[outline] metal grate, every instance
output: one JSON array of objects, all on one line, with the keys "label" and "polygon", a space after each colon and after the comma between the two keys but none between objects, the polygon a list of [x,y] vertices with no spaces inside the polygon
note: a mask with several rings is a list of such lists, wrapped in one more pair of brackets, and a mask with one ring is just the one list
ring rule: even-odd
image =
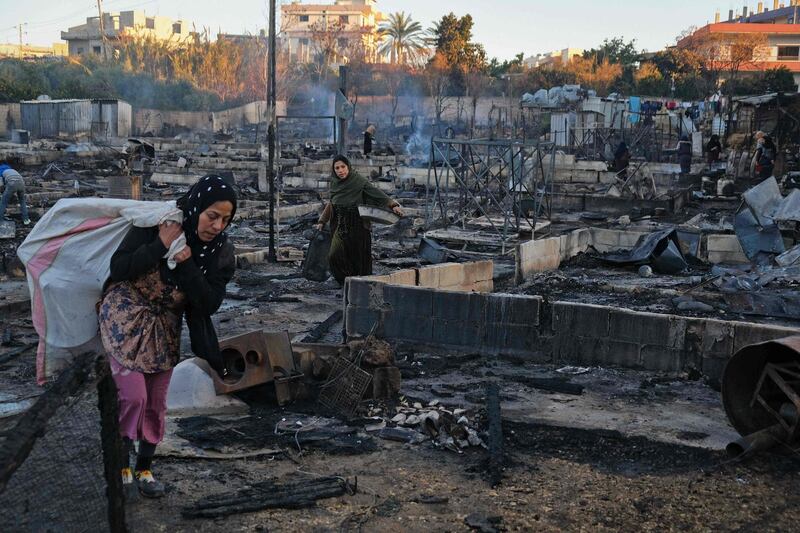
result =
[{"label": "metal grate", "polygon": [[319,397],[319,402],[324,406],[334,411],[349,415],[355,411],[362,399],[371,380],[371,375],[356,364],[342,357],[337,357],[333,365],[330,375],[330,380],[323,385]]}]

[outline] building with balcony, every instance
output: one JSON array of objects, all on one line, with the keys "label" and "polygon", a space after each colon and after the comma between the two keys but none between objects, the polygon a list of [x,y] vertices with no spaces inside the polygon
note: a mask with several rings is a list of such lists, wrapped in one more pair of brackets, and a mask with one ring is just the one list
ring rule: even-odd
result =
[{"label": "building with balcony", "polygon": [[352,53],[363,53],[367,62],[378,63],[385,61],[377,52],[381,39],[378,30],[379,25],[384,19],[382,13],[376,8],[376,0],[335,0],[333,4],[305,4],[296,0],[281,6],[281,27],[283,44],[288,50],[291,60],[305,63],[314,62],[322,48],[335,48],[335,62],[341,64],[347,63]]},{"label": "building with balcony", "polygon": [[190,25],[181,20],[173,20],[167,17],[157,16],[147,16],[143,11],[124,11],[116,13],[103,13],[103,36],[101,33],[100,16],[86,18],[86,23],[61,32],[61,39],[67,42],[69,56],[113,54],[114,49],[118,47],[120,36],[124,34],[132,34],[150,37],[160,40],[169,40],[178,43],[192,35]]},{"label": "building with balcony", "polygon": [[727,20],[722,21],[719,11],[715,16],[715,22],[698,29],[693,34],[682,39],[677,43],[677,47],[692,50],[707,37],[714,37],[719,44],[718,57],[722,63],[731,57],[730,46],[736,46],[738,36],[762,35],[764,43],[758,50],[754,50],[750,60],[742,62],[740,69],[743,73],[754,73],[782,67],[787,68],[793,75],[795,84],[800,86],[800,0],[792,0],[787,4],[775,0],[772,4],[772,8],[764,2],[758,2],[756,10],[750,11],[746,6],[740,11],[729,10]]}]

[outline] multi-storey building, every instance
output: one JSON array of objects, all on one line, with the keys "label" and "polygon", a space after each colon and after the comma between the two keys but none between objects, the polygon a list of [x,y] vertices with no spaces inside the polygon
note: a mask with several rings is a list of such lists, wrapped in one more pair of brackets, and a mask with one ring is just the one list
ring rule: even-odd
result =
[{"label": "multi-storey building", "polygon": [[534,68],[549,65],[558,64],[565,65],[572,61],[573,58],[577,56],[581,57],[584,53],[584,49],[574,48],[566,48],[564,49],[550,52],[528,57],[524,61],[525,67]]},{"label": "multi-storey building", "polygon": [[297,0],[281,6],[281,20],[282,41],[287,48],[292,61],[313,62],[323,48],[335,48],[335,63],[347,63],[349,59],[348,55],[354,53],[363,53],[366,61],[376,63],[384,62],[385,58],[379,57],[378,50],[381,39],[378,29],[384,15],[376,8],[376,0],[335,0],[333,4],[304,4]]},{"label": "multi-storey building", "polygon": [[693,34],[682,39],[677,44],[677,48],[696,49],[705,37],[714,37],[719,45],[716,55],[722,63],[731,58],[730,46],[737,46],[737,38],[751,35],[760,35],[763,44],[753,51],[752,56],[740,62],[739,68],[743,73],[763,71],[785,66],[793,75],[795,84],[800,85],[800,0],[791,0],[788,5],[775,0],[771,8],[763,2],[758,2],[755,10],[749,11],[746,6],[739,12],[729,11],[727,20],[722,22],[719,11],[715,17],[715,22],[698,29]]},{"label": "multi-storey building", "polygon": [[86,23],[61,32],[61,39],[67,41],[69,56],[92,54],[97,55],[111,55],[118,44],[120,37],[123,33],[147,36],[160,40],[169,40],[179,42],[192,35],[190,25],[181,20],[173,20],[167,17],[157,16],[146,16],[145,12],[135,11],[123,11],[116,13],[103,13],[103,34],[101,34],[100,16],[86,18]]}]

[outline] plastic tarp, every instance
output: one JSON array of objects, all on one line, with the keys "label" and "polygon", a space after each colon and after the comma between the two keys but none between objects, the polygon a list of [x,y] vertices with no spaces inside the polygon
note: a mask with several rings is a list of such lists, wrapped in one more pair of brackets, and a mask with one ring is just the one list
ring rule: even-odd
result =
[{"label": "plastic tarp", "polygon": [[67,349],[88,345],[96,336],[98,331],[96,305],[101,296],[102,288],[109,275],[111,258],[131,227],[153,227],[166,220],[182,222],[182,213],[173,202],[148,202],[125,200],[89,198],[59,200],[36,225],[16,252],[26,268],[30,293],[33,324],[40,338],[37,354],[37,381],[42,384],[61,369],[71,356]]}]

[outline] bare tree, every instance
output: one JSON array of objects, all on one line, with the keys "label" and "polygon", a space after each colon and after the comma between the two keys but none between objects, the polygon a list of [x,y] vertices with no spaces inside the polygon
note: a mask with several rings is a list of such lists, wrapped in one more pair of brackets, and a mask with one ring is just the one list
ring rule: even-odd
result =
[{"label": "bare tree", "polygon": [[429,94],[433,98],[434,111],[436,120],[437,128],[441,127],[443,114],[450,106],[449,101],[450,79],[450,70],[447,62],[442,54],[437,53],[428,65],[425,70],[423,78]]},{"label": "bare tree", "polygon": [[311,43],[315,52],[319,78],[321,80],[327,79],[327,75],[331,65],[340,55],[340,40],[344,39],[345,25],[338,21],[333,22],[319,21],[309,27]]},{"label": "bare tree", "polygon": [[488,87],[489,81],[487,76],[480,72],[468,72],[465,76],[466,91],[471,107],[471,114],[469,127],[470,129],[470,137],[474,136],[474,131],[476,123],[477,104],[480,97],[484,95]]}]

